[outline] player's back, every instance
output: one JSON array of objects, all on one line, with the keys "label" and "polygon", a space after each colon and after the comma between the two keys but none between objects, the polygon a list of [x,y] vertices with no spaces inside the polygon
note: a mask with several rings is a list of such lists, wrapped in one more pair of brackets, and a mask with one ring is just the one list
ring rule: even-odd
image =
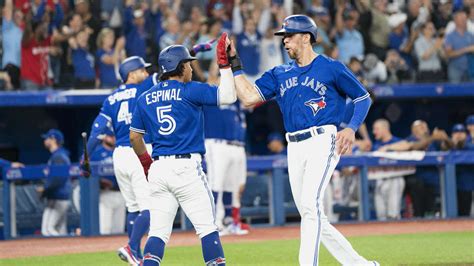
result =
[{"label": "player's back", "polygon": [[111,123],[116,139],[116,146],[130,146],[129,135],[129,129],[132,119],[132,115],[136,105],[139,96],[152,87],[156,82],[156,74],[150,76],[142,82],[138,84],[126,84],[120,85],[118,89],[114,90],[105,100],[102,107],[101,113],[109,117],[107,118]]},{"label": "player's back", "polygon": [[240,126],[241,120],[240,122],[238,103],[235,103],[231,105],[211,106],[203,106],[204,117],[205,139],[216,139],[235,140],[239,139],[238,130]]},{"label": "player's back", "polygon": [[[146,92],[140,98],[135,115],[140,116],[133,119],[140,120],[138,124],[144,127],[146,132],[150,135],[153,145],[153,157],[164,155],[169,155],[193,153],[205,153],[204,142],[204,131],[202,105],[217,105],[217,87],[202,83],[196,82],[183,83],[175,80],[163,81]],[[140,132],[141,129],[137,128],[133,123],[131,129]]]}]

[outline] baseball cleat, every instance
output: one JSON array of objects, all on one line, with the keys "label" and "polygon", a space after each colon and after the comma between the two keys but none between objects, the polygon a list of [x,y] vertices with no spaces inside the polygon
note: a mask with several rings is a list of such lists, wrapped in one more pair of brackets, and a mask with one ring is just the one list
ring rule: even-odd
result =
[{"label": "baseball cleat", "polygon": [[233,235],[245,235],[249,233],[249,231],[241,228],[240,224],[236,224],[232,223],[228,225],[218,232],[220,236]]},{"label": "baseball cleat", "polygon": [[140,260],[134,251],[131,249],[129,245],[126,246],[119,249],[118,249],[117,253],[121,260],[122,260],[129,263],[129,265],[138,266],[141,264]]}]

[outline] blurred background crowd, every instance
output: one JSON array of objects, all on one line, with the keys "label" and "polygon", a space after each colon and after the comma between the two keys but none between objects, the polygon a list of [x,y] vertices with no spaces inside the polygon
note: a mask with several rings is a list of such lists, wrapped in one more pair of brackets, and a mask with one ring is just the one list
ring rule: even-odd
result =
[{"label": "blurred background crowd", "polygon": [[[175,0],[101,0],[1,0],[2,16],[0,89],[5,90],[29,90],[49,88],[102,88],[115,87],[120,82],[116,73],[117,66],[125,57],[136,55],[144,57],[156,66],[157,57],[161,49],[172,44],[183,44],[190,48],[195,44],[211,40],[224,31],[231,33],[237,44],[247,75],[254,78],[273,66],[289,60],[282,49],[281,40],[272,35],[286,15],[302,13],[311,16],[318,24],[318,39],[314,51],[345,62],[367,86],[375,83],[428,82],[452,82],[473,81],[474,74],[474,0],[300,0],[295,1],[273,0]],[[200,61],[195,63],[195,80],[208,81],[218,72],[213,69],[214,50],[199,55]]]}]

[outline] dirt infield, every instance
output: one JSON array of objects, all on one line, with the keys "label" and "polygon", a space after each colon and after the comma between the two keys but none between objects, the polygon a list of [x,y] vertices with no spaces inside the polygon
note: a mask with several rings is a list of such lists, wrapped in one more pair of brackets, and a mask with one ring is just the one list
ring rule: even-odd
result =
[{"label": "dirt infield", "polygon": [[[114,251],[127,242],[126,236],[105,236],[103,237],[79,237],[57,238],[38,238],[4,241],[0,241],[0,258],[12,258],[36,256],[60,255],[78,253],[93,252]],[[445,232],[474,231],[474,219],[466,220],[414,221],[390,222],[380,222],[349,224],[340,224],[335,226],[346,236],[391,235],[389,234]],[[295,226],[286,226],[284,227],[254,228],[248,235],[242,236],[228,236],[222,237],[223,243],[250,242],[281,239],[294,239],[299,238],[299,227]],[[177,232],[172,235],[169,246],[187,246],[200,244],[198,237],[192,232]]]}]

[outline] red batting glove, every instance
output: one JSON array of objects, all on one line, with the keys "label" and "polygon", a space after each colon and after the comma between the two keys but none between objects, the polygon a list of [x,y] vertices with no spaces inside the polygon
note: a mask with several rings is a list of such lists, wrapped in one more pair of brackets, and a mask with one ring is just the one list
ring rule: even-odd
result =
[{"label": "red batting glove", "polygon": [[231,67],[228,56],[227,55],[227,45],[226,47],[227,34],[228,33],[224,32],[219,39],[217,45],[216,54],[217,58],[217,62],[219,66],[219,68],[229,68]]},{"label": "red batting glove", "polygon": [[147,180],[148,182],[148,171],[153,161],[149,154],[146,152],[143,154],[138,156],[139,159],[144,171]]}]

